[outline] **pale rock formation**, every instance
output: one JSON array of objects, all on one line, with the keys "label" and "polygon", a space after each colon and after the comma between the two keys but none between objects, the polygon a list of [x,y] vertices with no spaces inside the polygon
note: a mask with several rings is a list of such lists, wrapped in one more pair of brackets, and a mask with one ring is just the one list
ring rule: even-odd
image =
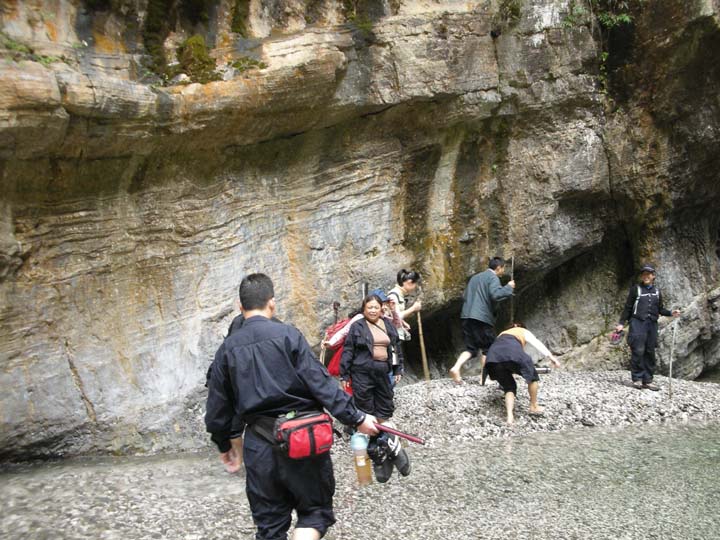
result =
[{"label": "pale rock formation", "polygon": [[[459,299],[468,276],[485,268],[488,255],[514,256],[518,292],[512,308],[572,368],[624,367],[628,355],[606,343],[639,263],[655,262],[668,304],[685,308],[676,338],[674,372],[689,379],[719,362],[718,278],[720,74],[712,52],[720,40],[718,1],[654,2],[637,17],[632,40],[614,52],[615,69],[606,94],[598,80],[600,42],[589,12],[577,23],[567,24],[568,1],[522,0],[517,20],[498,17],[502,2],[360,2],[352,15],[344,2],[249,1],[244,37],[231,29],[237,2],[210,2],[206,16],[193,23],[176,17],[161,44],[169,54],[183,37],[203,33],[219,66],[248,56],[264,64],[219,81],[166,86],[149,70],[142,37],[150,13],[148,0],[113,2],[92,10],[83,2],[5,2],[0,13],[4,37],[32,48],[34,57],[7,50],[0,61],[0,387],[0,454],[15,456],[178,449],[206,444],[201,421],[205,371],[230,322],[239,279],[250,271],[265,271],[275,279],[280,317],[297,325],[316,346],[338,300],[346,312],[358,303],[361,283],[389,287],[399,267],[415,267],[424,274],[424,329],[436,376],[459,350]],[[668,364],[670,327],[662,325],[661,370]]]}]

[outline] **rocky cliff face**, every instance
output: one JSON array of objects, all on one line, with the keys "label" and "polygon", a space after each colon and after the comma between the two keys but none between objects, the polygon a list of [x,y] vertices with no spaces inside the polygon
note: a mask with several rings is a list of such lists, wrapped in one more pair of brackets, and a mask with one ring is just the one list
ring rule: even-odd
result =
[{"label": "rocky cliff face", "polygon": [[[686,308],[676,338],[674,372],[690,379],[720,361],[719,212],[720,72],[713,56],[720,42],[720,3],[708,0],[649,2],[629,27],[602,40],[592,13],[573,2],[550,0],[455,2],[218,1],[198,2],[135,0],[68,2],[36,0],[3,3],[0,72],[0,367],[0,454],[20,456],[102,451],[127,452],[190,448],[206,443],[201,424],[204,372],[231,319],[238,281],[246,273],[263,270],[275,279],[281,318],[293,322],[317,345],[336,299],[345,311],[356,306],[362,282],[389,288],[399,267],[415,267],[424,274],[424,330],[436,372],[457,352],[459,299],[468,276],[484,268],[488,255],[514,256],[518,291],[513,311],[573,367],[624,365],[624,352],[607,348],[607,337],[640,261],[656,262],[667,303]],[[661,370],[667,363],[671,331],[662,331]],[[609,42],[611,65],[602,68],[598,60]]]}]

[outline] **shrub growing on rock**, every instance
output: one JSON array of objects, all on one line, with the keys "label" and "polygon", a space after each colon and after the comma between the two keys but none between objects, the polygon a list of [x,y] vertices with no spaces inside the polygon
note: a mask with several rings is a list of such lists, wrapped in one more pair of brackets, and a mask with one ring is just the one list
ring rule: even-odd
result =
[{"label": "shrub growing on rock", "polygon": [[205,40],[202,35],[193,35],[182,43],[177,49],[177,55],[179,63],[178,71],[187,74],[193,82],[205,83],[221,79],[216,70],[215,60],[209,56]]}]

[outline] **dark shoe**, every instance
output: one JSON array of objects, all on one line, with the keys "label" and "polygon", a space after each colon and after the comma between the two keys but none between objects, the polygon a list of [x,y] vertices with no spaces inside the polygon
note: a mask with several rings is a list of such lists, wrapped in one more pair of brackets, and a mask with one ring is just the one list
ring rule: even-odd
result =
[{"label": "dark shoe", "polygon": [[643,383],[640,381],[633,381],[632,384],[633,387],[640,390],[643,389]]},{"label": "dark shoe", "polygon": [[387,440],[388,448],[388,459],[392,461],[402,475],[407,477],[410,473],[410,460],[402,446],[399,437],[395,435],[390,435]]},{"label": "dark shoe", "polygon": [[642,388],[647,389],[653,391],[659,391],[660,389],[661,388],[652,382],[647,382],[649,383],[643,383]]},{"label": "dark shoe", "polygon": [[380,483],[386,483],[392,476],[394,466],[392,460],[387,459],[379,464],[373,463],[373,469],[376,479]]},{"label": "dark shoe", "polygon": [[391,478],[394,466],[393,462],[389,457],[389,452],[387,436],[384,433],[376,438],[371,438],[367,448],[368,455],[371,459],[373,463],[373,468],[376,478],[379,483],[385,483]]},{"label": "dark shoe", "polygon": [[405,450],[401,449],[399,453],[394,460],[394,464],[402,476],[408,476],[411,471],[411,463],[407,454]]}]

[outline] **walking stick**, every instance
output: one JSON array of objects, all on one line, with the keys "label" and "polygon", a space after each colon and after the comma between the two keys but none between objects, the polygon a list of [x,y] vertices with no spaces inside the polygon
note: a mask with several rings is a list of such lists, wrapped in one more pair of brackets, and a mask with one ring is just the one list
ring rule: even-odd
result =
[{"label": "walking stick", "polygon": [[[514,290],[511,295],[510,312],[510,324],[514,323]],[[510,272],[511,281],[514,280],[514,256],[515,255],[511,256],[511,274]]]},{"label": "walking stick", "polygon": [[674,352],[675,342],[676,336],[676,332],[678,320],[673,322],[673,328],[671,345],[669,367],[669,378],[668,383],[669,399],[672,399],[672,371]]},{"label": "walking stick", "polygon": [[421,357],[424,375],[425,380],[428,381],[430,380],[430,376],[427,359],[423,332],[422,321],[420,311],[417,314],[417,319],[419,336],[421,353]]},{"label": "walking stick", "polygon": [[[421,359],[423,368],[424,378],[427,382],[430,380],[430,376],[427,358],[422,324],[421,314],[418,310],[417,315],[418,331],[420,344],[421,354]],[[422,288],[418,287],[418,298],[422,298]]]},{"label": "walking stick", "polygon": [[376,429],[404,438],[412,442],[423,445],[425,444],[425,440],[417,436],[411,435],[375,422],[374,426]]}]

